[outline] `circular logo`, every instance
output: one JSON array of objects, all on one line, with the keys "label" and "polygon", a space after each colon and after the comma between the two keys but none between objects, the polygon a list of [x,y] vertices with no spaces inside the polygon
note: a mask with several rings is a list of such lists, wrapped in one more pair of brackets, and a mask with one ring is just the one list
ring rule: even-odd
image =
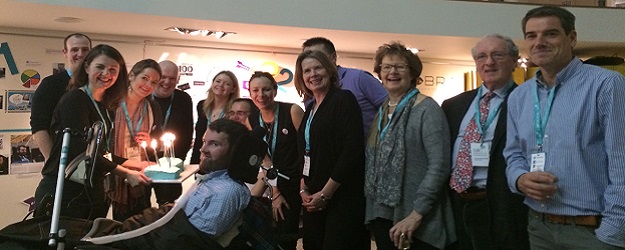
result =
[{"label": "circular logo", "polygon": [[249,159],[249,163],[252,167],[253,166],[257,164],[259,159],[258,156],[254,155],[251,155]]},{"label": "circular logo", "polygon": [[32,69],[28,69],[24,71],[23,71],[21,75],[21,80],[23,83],[22,87],[29,88],[33,87],[39,83],[41,79],[40,74],[36,71]]}]

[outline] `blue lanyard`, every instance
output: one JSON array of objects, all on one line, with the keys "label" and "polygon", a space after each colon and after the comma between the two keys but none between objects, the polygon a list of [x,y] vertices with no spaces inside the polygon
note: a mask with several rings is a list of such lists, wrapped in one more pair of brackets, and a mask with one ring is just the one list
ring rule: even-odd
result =
[{"label": "blue lanyard", "polygon": [[108,150],[108,145],[110,145],[110,133],[112,130],[114,125],[112,123],[108,110],[105,110],[107,115],[108,121],[111,121],[111,128],[109,128],[108,124],[109,124],[104,117],[101,112],[98,105],[94,99],[90,90],[87,85],[83,87],[83,88],[92,102],[103,123],[105,127],[106,135],[107,136],[106,143],[107,144],[105,148]]},{"label": "blue lanyard", "polygon": [[[170,117],[171,111],[171,109],[173,105],[173,101],[175,93],[175,92],[171,95],[170,99],[170,103],[168,109],[167,109],[163,124],[162,123],[161,129],[164,131],[167,125],[168,121]],[[152,95],[152,99],[154,102],[155,98],[154,94],[152,94]]]},{"label": "blue lanyard", "polygon": [[312,110],[307,120],[305,129],[304,134],[305,138],[305,147],[307,154],[310,150],[310,128],[315,112],[315,102],[313,99],[312,104]]},{"label": "blue lanyard", "polygon": [[554,85],[549,91],[548,97],[545,109],[543,114],[541,117],[540,110],[540,103],[538,95],[538,89],[537,87],[538,83],[534,84],[533,83],[534,105],[534,129],[536,137],[536,141],[538,146],[538,150],[542,151],[543,140],[547,123],[551,112],[551,109],[554,98],[556,87],[558,85]]},{"label": "blue lanyard", "polygon": [[148,102],[144,100],[144,107],[142,111],[142,113],[139,120],[136,125],[136,127],[133,131],[132,126],[132,122],[127,109],[126,100],[122,101],[122,108],[124,112],[126,122],[130,135],[131,138],[134,138],[137,132],[138,133],[139,132],[143,121],[143,119],[147,112],[148,107],[147,103]]},{"label": "blue lanyard", "polygon": [[72,77],[72,72],[68,69],[66,69],[66,71],[70,78]]},{"label": "blue lanyard", "polygon": [[382,130],[383,114],[383,106],[380,106],[379,111],[378,110],[379,117],[377,127],[378,125],[379,136],[378,140],[381,141],[385,135],[391,123],[391,120],[397,116],[403,109],[404,107],[412,97],[419,93],[419,90],[415,88],[403,97],[393,112],[393,114],[391,118],[386,124],[384,128]]},{"label": "blue lanyard", "polygon": [[[211,109],[208,114],[207,119],[207,126],[210,125],[211,121],[212,111],[212,109]],[[218,117],[218,119],[222,118],[224,115],[224,109],[222,109]]]},{"label": "blue lanyard", "polygon": [[[272,135],[271,150],[268,152],[271,158],[274,154],[277,141],[278,118],[279,106],[277,103],[274,103],[275,106],[274,111],[274,115],[273,128],[271,133]],[[264,121],[262,120],[262,116],[263,115],[259,114],[259,122],[261,127],[265,128],[264,125]],[[268,139],[266,134],[263,138],[265,142],[269,143]]]},{"label": "blue lanyard", "polygon": [[[489,111],[489,113],[484,124],[482,126],[481,121],[480,104],[482,97],[483,99],[482,93],[483,89],[482,87],[478,89],[477,97],[479,97],[477,102],[474,109],[476,109],[474,118],[477,126],[477,132],[481,135],[480,138],[483,139],[484,130],[485,132],[492,123],[497,115],[500,109],[503,102],[498,105],[495,109]],[[509,91],[514,83],[515,82],[511,82],[505,86],[502,92],[508,94]]]}]

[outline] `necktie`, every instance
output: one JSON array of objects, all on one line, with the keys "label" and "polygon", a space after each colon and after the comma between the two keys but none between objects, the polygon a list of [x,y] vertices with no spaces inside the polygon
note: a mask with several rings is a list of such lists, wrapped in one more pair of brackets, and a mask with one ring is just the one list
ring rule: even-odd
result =
[{"label": "necktie", "polygon": [[[457,168],[454,169],[450,182],[451,188],[460,193],[469,188],[471,184],[473,175],[473,167],[471,157],[471,143],[480,142],[481,136],[478,132],[476,121],[475,122],[475,115],[470,121],[465,131],[464,137],[461,141],[458,152],[456,164]],[[481,124],[484,124],[489,112],[489,102],[494,97],[494,93],[489,91],[484,96],[481,100],[479,105],[480,119]]]}]

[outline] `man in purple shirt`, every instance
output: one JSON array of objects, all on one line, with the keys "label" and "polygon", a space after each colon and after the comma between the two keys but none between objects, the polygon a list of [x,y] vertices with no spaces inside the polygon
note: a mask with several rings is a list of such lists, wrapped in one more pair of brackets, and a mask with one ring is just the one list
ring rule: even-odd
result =
[{"label": "man in purple shirt", "polygon": [[313,50],[322,52],[337,66],[341,88],[352,92],[356,98],[361,109],[363,120],[363,124],[365,139],[367,136],[374,116],[388,95],[386,89],[381,85],[380,81],[368,72],[362,70],[342,67],[336,64],[337,56],[334,44],[328,39],[321,37],[314,37],[305,41],[302,46],[304,51]]}]

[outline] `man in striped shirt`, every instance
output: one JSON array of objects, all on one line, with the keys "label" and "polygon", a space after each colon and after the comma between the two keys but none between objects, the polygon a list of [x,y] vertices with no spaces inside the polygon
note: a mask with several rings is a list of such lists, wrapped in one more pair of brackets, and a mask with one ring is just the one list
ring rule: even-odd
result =
[{"label": "man in striped shirt", "polygon": [[582,64],[581,60],[572,54],[576,44],[575,15],[560,7],[539,7],[529,11],[523,20],[523,32],[531,61],[540,67],[535,76],[518,87],[511,93],[508,101],[507,142],[504,153],[508,166],[506,172],[509,186],[512,191],[526,196],[525,203],[530,207],[528,229],[531,249],[625,249],[625,97],[625,77],[615,72],[594,66]]}]

